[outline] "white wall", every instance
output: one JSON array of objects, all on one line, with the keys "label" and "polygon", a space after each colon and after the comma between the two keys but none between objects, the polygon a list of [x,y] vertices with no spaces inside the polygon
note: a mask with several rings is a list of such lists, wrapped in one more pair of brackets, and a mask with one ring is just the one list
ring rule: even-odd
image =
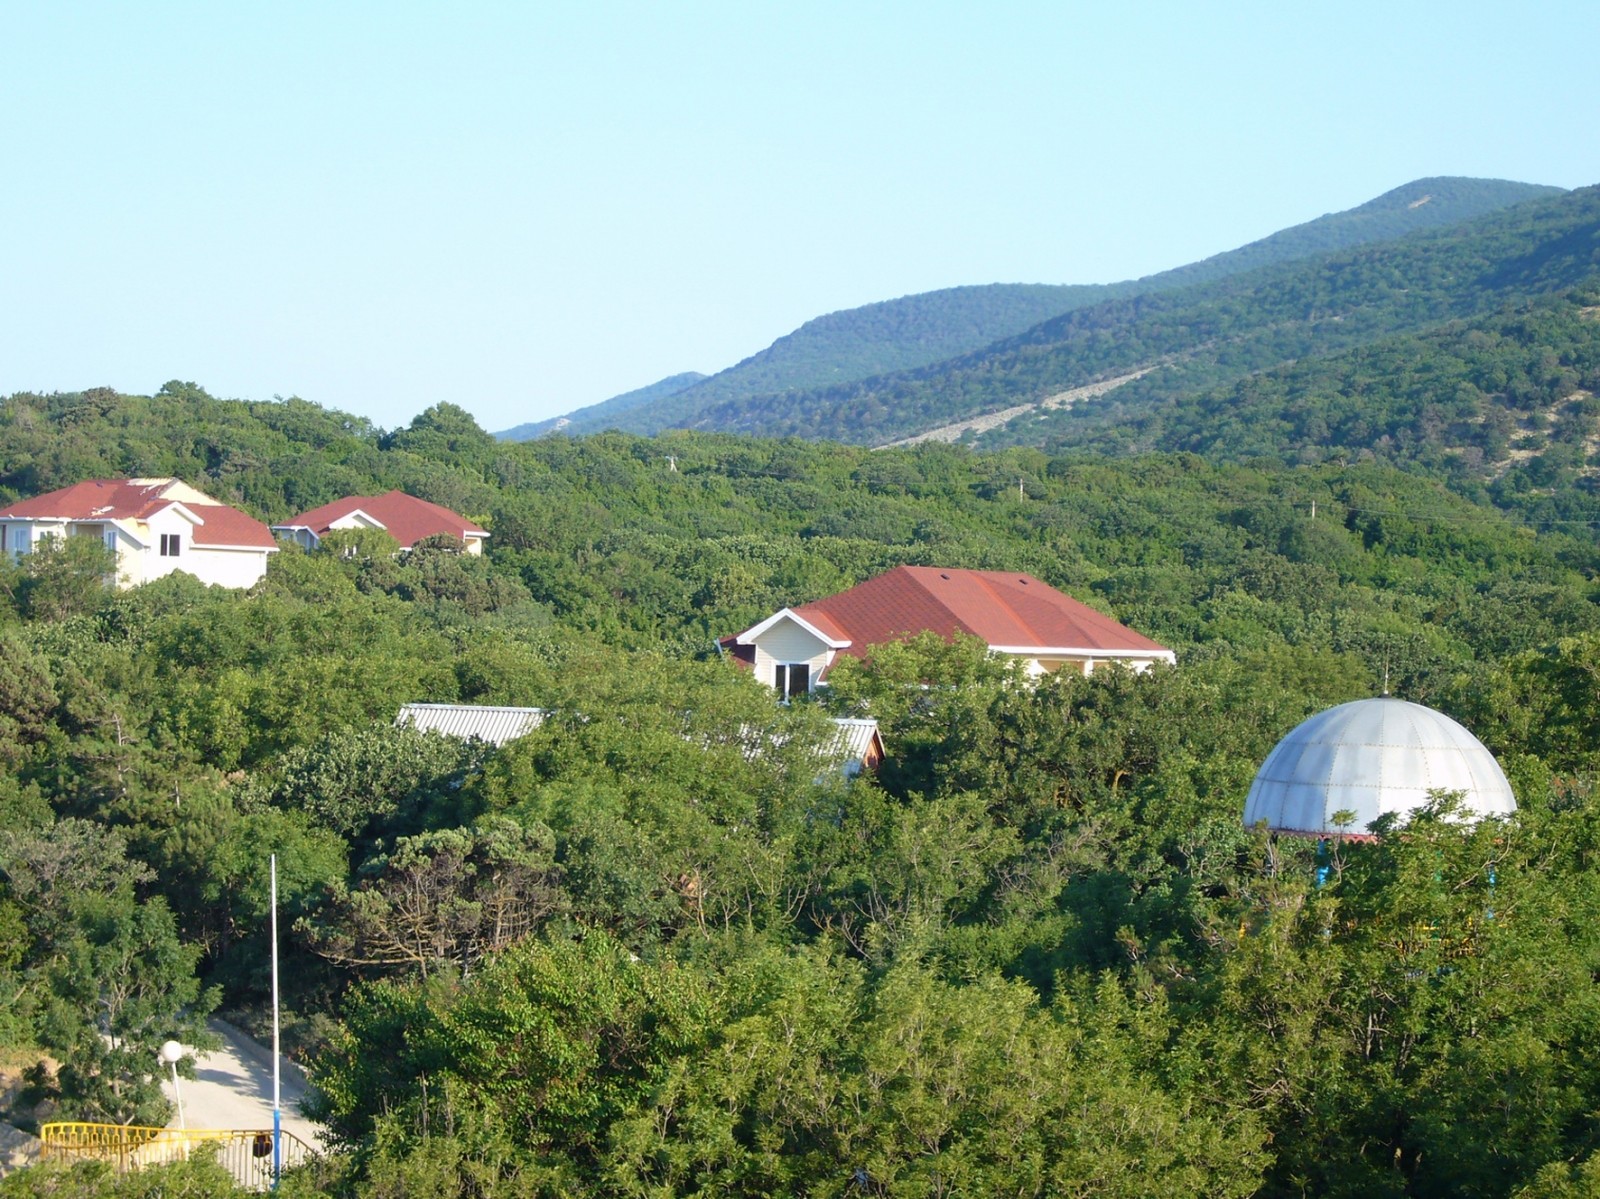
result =
[{"label": "white wall", "polygon": [[[116,553],[118,587],[135,586],[181,570],[205,583],[234,588],[250,588],[265,575],[269,551],[265,549],[230,550],[196,547],[192,540],[194,525],[170,508],[137,525],[137,537],[126,525],[133,522],[90,522],[100,525],[102,538]],[[74,526],[45,521],[5,521],[6,552],[30,553],[42,536],[66,537],[74,535]],[[160,555],[160,538],[164,534],[180,536],[180,553],[175,557]],[[19,549],[16,538],[24,531],[27,535],[27,547]]]},{"label": "white wall", "polygon": [[[178,570],[185,570],[206,582],[212,582],[186,561],[194,553],[192,541],[193,524],[173,509],[169,508],[153,515],[149,521],[140,523],[140,533],[147,546],[143,554],[143,577],[134,581],[151,581]],[[164,557],[159,554],[162,535],[177,535],[180,539],[180,553],[175,557]]]},{"label": "white wall", "polygon": [[383,529],[382,524],[358,510],[336,519],[329,524],[330,530],[374,529]]},{"label": "white wall", "polygon": [[6,535],[5,550],[14,554],[31,553],[38,539],[47,534],[64,536],[64,527],[58,522],[18,521],[5,521]]},{"label": "white wall", "polygon": [[784,619],[756,639],[754,671],[757,679],[770,687],[775,685],[774,666],[779,663],[806,663],[810,668],[812,686],[830,660],[832,652],[826,644],[791,620]]}]

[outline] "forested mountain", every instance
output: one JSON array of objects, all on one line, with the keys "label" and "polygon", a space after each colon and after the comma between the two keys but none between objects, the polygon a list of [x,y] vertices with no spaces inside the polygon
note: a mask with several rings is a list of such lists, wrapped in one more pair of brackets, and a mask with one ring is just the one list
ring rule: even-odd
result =
[{"label": "forested mountain", "polygon": [[[998,284],[952,288],[909,296],[817,317],[746,360],[693,385],[645,396],[646,389],[567,414],[560,431],[577,434],[615,428],[647,433],[674,426],[720,427],[717,419],[702,422],[696,415],[724,404],[740,404],[765,394],[829,387],[892,372],[910,370],[974,351],[1067,312],[1107,300],[1217,280],[1265,266],[1455,223],[1530,199],[1559,194],[1560,189],[1498,180],[1443,177],[1416,180],[1346,212],[1330,214],[1205,260],[1137,280],[1103,285]],[[500,435],[533,436],[555,429],[555,422],[539,422]]]},{"label": "forested mountain", "polygon": [[1594,460],[1600,423],[1600,286],[1599,281],[1418,334],[1397,335],[1342,354],[1304,360],[1249,376],[1237,383],[1144,408],[1116,403],[1085,405],[996,431],[985,441],[996,444],[1023,437],[1057,448],[1084,446],[1109,455],[1153,450],[1193,450],[1215,460],[1240,461],[1269,455],[1291,461],[1378,461],[1443,477],[1468,494],[1486,487],[1501,506],[1557,508],[1567,517],[1591,495],[1600,460]]},{"label": "forested mountain", "polygon": [[708,376],[691,371],[672,375],[648,386],[620,394],[597,404],[576,410],[564,416],[524,424],[495,434],[502,439],[516,441],[532,439],[553,432],[578,431],[572,427],[596,423],[614,422],[622,413],[685,390]]},{"label": "forested mountain", "polygon": [[[1242,422],[1212,451],[1113,456],[929,444],[898,450],[696,433],[498,441],[449,404],[389,433],[308,403],[228,403],[176,382],[155,395],[17,395],[0,404],[0,489],[26,495],[101,474],[175,475],[268,521],[346,493],[402,488],[470,515],[493,533],[483,559],[429,546],[398,558],[370,538],[280,554],[251,593],[202,588],[181,576],[108,594],[96,538],[0,564],[0,1060],[28,1073],[8,1118],[164,1122],[152,1051],[215,1009],[259,1030],[265,1004],[265,855],[277,853],[284,908],[286,1044],[311,1070],[334,1153],[284,1191],[361,1197],[921,1194],[1566,1196],[1595,1179],[1599,806],[1600,539],[1415,456],[1403,462],[1245,460],[1279,431]],[[837,670],[829,694],[784,706],[715,652],[713,637],[903,562],[1028,570],[1178,649],[1177,668],[1020,684],[973,645],[911,644]],[[1473,826],[1430,813],[1376,845],[1318,848],[1241,827],[1248,781],[1275,740],[1312,711],[1375,691],[1386,674],[1393,690],[1459,717],[1501,757],[1519,794],[1516,819]],[[1372,419],[1405,428],[1417,355],[1459,362],[1441,381],[1480,388],[1492,357],[1539,388],[1518,412],[1575,401],[1586,376],[1541,341],[1584,347],[1588,301],[1574,294],[1418,338],[1320,376],[1270,376],[1294,397],[1388,378]],[[533,735],[500,750],[392,728],[397,705],[413,699],[539,705],[553,714]],[[47,1168],[0,1183],[4,1195],[228,1193],[202,1161],[148,1172],[124,1188]],[[877,775],[847,783],[825,768],[826,714],[879,718],[890,756]],[[1547,499],[1580,493],[1581,476],[1545,479]]]},{"label": "forested mountain", "polygon": [[707,406],[776,391],[825,386],[946,359],[1012,335],[1063,312],[1120,293],[1115,285],[990,284],[937,290],[832,313],[815,318],[758,353],[678,393],[623,413],[572,415],[573,425],[564,431],[577,434],[617,428],[649,434],[682,423]]},{"label": "forested mountain", "polygon": [[1084,384],[1147,369],[1149,373],[1094,402],[1133,412],[1292,361],[1332,353],[1569,287],[1600,273],[1600,188],[1590,188],[1529,202],[1457,225],[1166,292],[1147,293],[1081,308],[969,355],[915,370],[833,387],[730,402],[695,414],[697,427],[880,443],[981,414],[1039,401]]}]

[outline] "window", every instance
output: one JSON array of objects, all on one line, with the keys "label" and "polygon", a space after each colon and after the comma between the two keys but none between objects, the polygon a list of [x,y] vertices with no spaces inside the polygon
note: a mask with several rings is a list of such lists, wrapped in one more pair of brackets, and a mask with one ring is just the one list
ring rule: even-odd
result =
[{"label": "window", "polygon": [[180,555],[180,536],[176,534],[162,534],[160,540],[160,555],[166,557],[175,557]]},{"label": "window", "polygon": [[808,663],[779,663],[774,666],[774,685],[781,698],[788,699],[794,696],[807,694],[810,689],[810,668]]}]

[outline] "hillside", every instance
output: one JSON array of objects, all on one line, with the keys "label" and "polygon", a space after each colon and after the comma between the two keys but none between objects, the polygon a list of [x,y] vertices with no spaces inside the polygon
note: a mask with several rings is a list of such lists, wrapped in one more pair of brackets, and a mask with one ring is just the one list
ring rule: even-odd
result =
[{"label": "hillside", "polygon": [[700,373],[691,371],[670,376],[645,387],[617,395],[599,403],[576,410],[564,416],[524,424],[493,434],[501,439],[513,441],[529,440],[555,432],[572,431],[572,426],[596,422],[615,421],[623,413],[682,391],[708,377]]},{"label": "hillside", "polygon": [[822,386],[915,367],[949,358],[1012,335],[1068,310],[1123,292],[1117,285],[1060,286],[1037,284],[993,284],[936,290],[816,317],[758,353],[670,397],[627,413],[572,415],[572,426],[564,431],[574,434],[617,428],[635,432],[655,432],[708,405],[764,393]]},{"label": "hillside", "polygon": [[1488,494],[1503,507],[1519,509],[1531,519],[1590,520],[1600,516],[1596,485],[1600,478],[1600,285],[1598,281],[1421,333],[1394,336],[1345,353],[1285,364],[1234,383],[1136,411],[1087,404],[994,432],[980,441],[991,448],[1024,437],[1058,451],[1071,448],[1118,456],[1154,451],[1190,451],[1223,462],[1269,458],[1302,462],[1338,460],[1377,462],[1442,478],[1466,494]]},{"label": "hillside", "polygon": [[1413,181],[1346,212],[1329,214],[1198,262],[1139,279],[1104,285],[997,284],[943,289],[834,313],[814,319],[739,364],[653,401],[618,406],[616,401],[569,414],[562,431],[574,434],[617,428],[648,433],[679,425],[722,426],[697,420],[695,414],[726,404],[741,405],[759,395],[831,387],[879,375],[911,370],[975,351],[1067,312],[1117,298],[1184,287],[1314,255],[1448,225],[1531,199],[1559,194],[1560,189],[1507,181],[1443,177]]},{"label": "hillside", "polygon": [[694,416],[696,427],[880,444],[969,417],[1031,403],[1104,379],[1145,371],[1145,375],[1093,401],[1095,408],[1133,412],[1291,361],[1335,352],[1572,286],[1600,270],[1600,187],[1521,204],[1453,226],[1166,292],[1145,293],[1076,310],[978,352],[923,368],[836,387],[716,405]]}]

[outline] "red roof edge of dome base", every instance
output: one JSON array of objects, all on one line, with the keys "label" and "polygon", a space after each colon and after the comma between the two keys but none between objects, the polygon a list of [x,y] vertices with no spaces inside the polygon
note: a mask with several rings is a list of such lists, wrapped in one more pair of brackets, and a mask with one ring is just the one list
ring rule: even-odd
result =
[{"label": "red roof edge of dome base", "polygon": [[1275,836],[1317,841],[1326,840],[1337,840],[1343,842],[1364,843],[1374,843],[1380,840],[1379,835],[1371,833],[1327,832],[1273,828],[1269,827],[1265,830]]}]

